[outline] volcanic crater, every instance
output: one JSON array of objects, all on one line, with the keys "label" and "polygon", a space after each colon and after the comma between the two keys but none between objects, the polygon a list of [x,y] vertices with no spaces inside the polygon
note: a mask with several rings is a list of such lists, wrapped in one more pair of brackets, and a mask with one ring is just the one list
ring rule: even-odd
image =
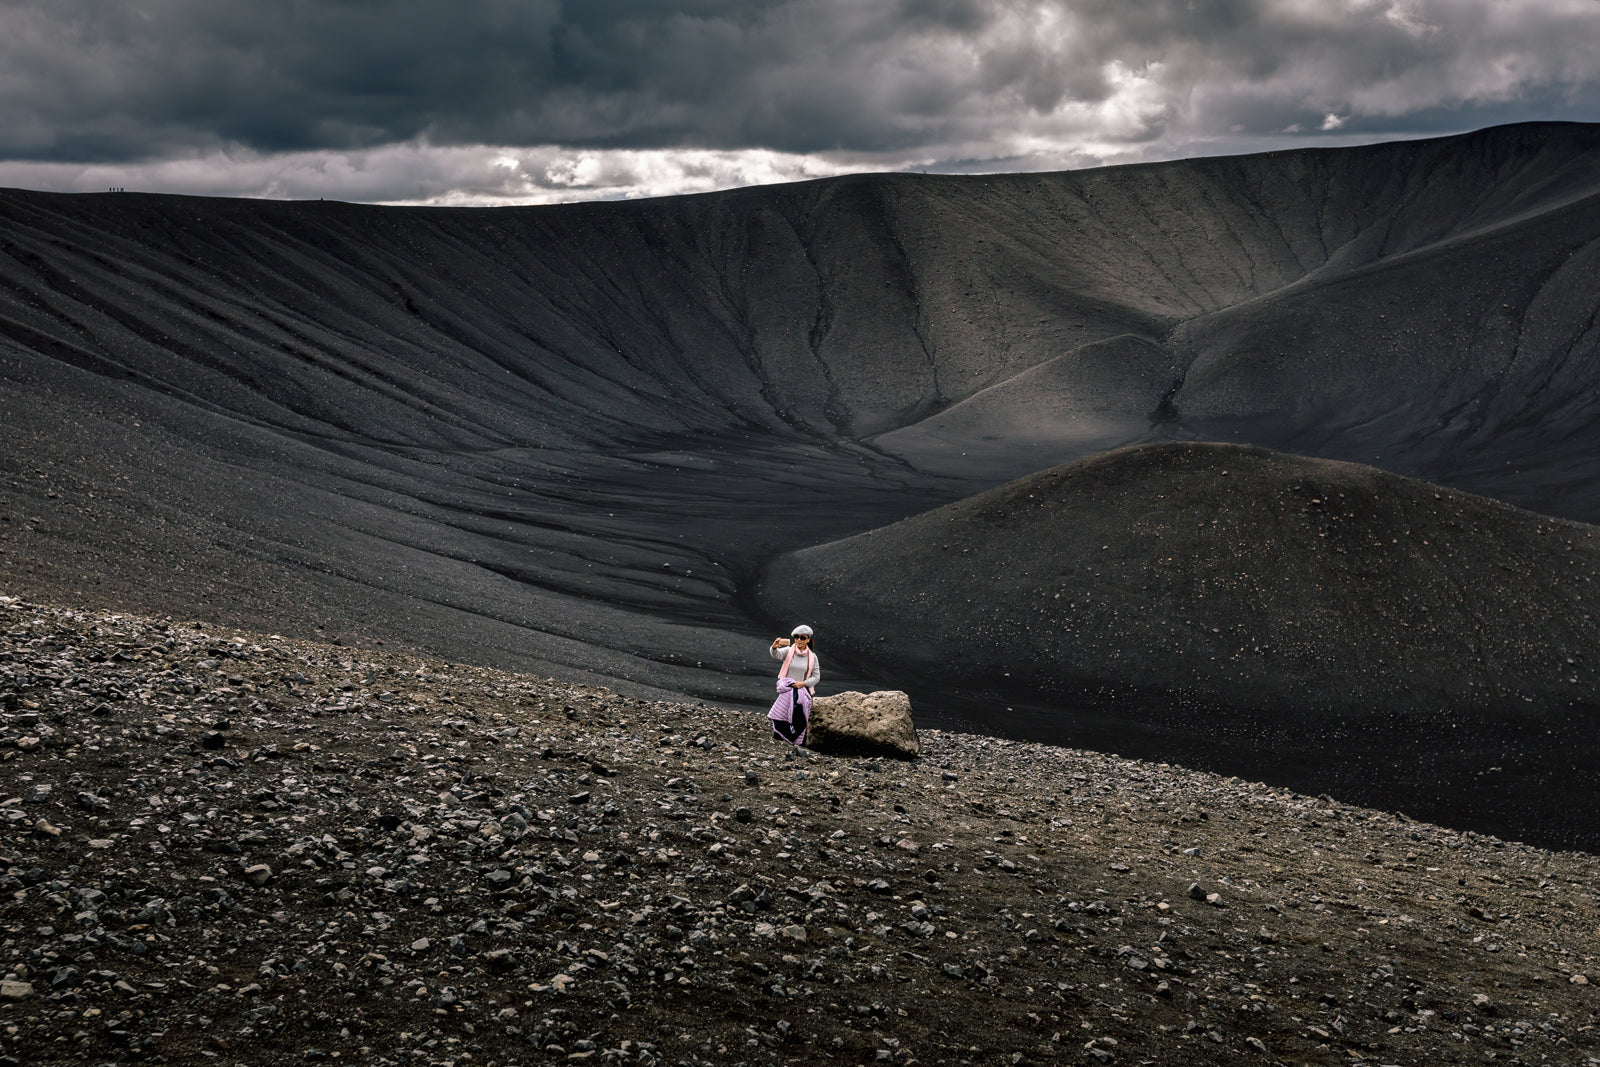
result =
[{"label": "volcanic crater", "polygon": [[[1438,812],[1532,840],[1594,843],[1592,813],[1548,823],[1562,786],[1590,757],[1569,745],[1592,692],[1582,647],[1593,627],[1575,599],[1590,549],[1585,523],[1600,515],[1596,268],[1600,263],[1600,127],[1535,123],[1431,140],[1047,174],[960,177],[873,175],[653,201],[491,211],[0,191],[0,580],[10,591],[88,605],[177,613],[305,637],[406,648],[661,697],[753,704],[766,695],[764,645],[794,605],[757,595],[763,570],[785,554],[866,533],[1048,469],[1126,446],[1218,441],[1370,466],[1439,488],[1340,467],[1327,489],[1373,493],[1319,538],[1309,512],[1273,528],[1287,540],[1210,636],[1173,588],[1124,574],[1114,617],[1084,596],[1081,613],[1011,637],[1001,661],[975,639],[971,674],[950,684],[918,656],[931,621],[902,600],[854,604],[848,587],[816,602],[829,687],[904,684],[931,722],[1049,740],[1099,717],[1097,744],[1162,752],[1290,785],[1317,782],[1315,761],[1290,746],[1231,744],[1241,722],[1258,738],[1295,734],[1323,702],[1382,738],[1439,736],[1446,723],[1473,740],[1445,765],[1403,771],[1436,783]],[[1085,558],[997,557],[989,576],[1019,626],[1039,592],[1017,583],[1049,562],[1085,569],[1151,543],[1144,516],[1190,522],[1189,552],[1227,505],[1268,522],[1270,492],[1247,506],[1228,480],[1302,461],[1254,453],[1194,470],[1187,521],[1137,478],[1084,528],[1107,531]],[[1485,782],[1513,733],[1537,751],[1540,725],[1564,769],[1553,779]],[[1112,715],[1082,696],[1096,688],[1199,700],[1186,721],[1160,709]],[[1323,584],[1318,632],[1352,644],[1297,648],[1284,613]],[[1344,566],[1398,583],[1366,603],[1338,604]],[[1341,791],[1395,778],[1394,764],[1351,755]],[[1444,489],[1483,496],[1551,519],[1496,508]],[[1457,553],[1418,552],[1436,531]],[[1228,544],[1266,553],[1242,526]],[[941,595],[955,625],[967,607]]]}]

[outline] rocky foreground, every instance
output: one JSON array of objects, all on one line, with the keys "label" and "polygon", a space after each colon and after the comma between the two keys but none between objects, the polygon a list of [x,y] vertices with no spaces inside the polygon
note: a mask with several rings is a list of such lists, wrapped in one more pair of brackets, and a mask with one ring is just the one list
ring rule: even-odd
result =
[{"label": "rocky foreground", "polygon": [[0,883],[0,1062],[528,1064],[567,1060],[649,1064],[818,1063],[1432,1064],[1462,1062],[1600,1064],[1596,857],[1535,849],[1241,781],[1097,754],[924,730],[921,760],[835,759],[790,753],[749,712],[643,700],[541,678],[173,621],[78,611],[0,598]]}]

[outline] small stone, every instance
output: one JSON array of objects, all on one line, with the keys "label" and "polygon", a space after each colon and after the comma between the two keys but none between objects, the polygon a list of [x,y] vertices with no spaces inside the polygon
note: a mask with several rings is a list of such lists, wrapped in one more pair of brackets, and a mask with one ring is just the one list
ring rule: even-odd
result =
[{"label": "small stone", "polygon": [[41,744],[41,737],[30,735],[19,738],[15,743],[17,748],[24,752],[31,752],[37,749]]},{"label": "small stone", "polygon": [[589,802],[591,795],[589,791],[583,791],[577,793],[571,794],[568,798],[569,803],[576,805],[583,805]]},{"label": "small stone", "polygon": [[226,739],[224,735],[215,731],[211,731],[206,733],[202,736],[201,744],[204,749],[211,750],[219,750],[225,747],[226,743]]},{"label": "small stone", "polygon": [[432,943],[429,938],[423,937],[415,940],[411,942],[410,947],[413,952],[425,952],[431,947]]},{"label": "small stone", "polygon": [[257,864],[246,868],[243,873],[244,878],[252,884],[258,886],[264,885],[272,876],[272,870],[268,864]]},{"label": "small stone", "polygon": [[752,819],[752,811],[747,807],[740,807],[735,810],[734,814],[735,820],[741,823],[749,823]]},{"label": "small stone", "polygon": [[1207,892],[1197,883],[1191,883],[1187,891],[1187,896],[1191,899],[1198,901],[1203,901],[1207,899]]},{"label": "small stone", "polygon": [[1586,975],[1580,974],[1575,974],[1570,977],[1569,982],[1574,985],[1585,986],[1589,984],[1589,980]]},{"label": "small stone", "polygon": [[485,874],[485,880],[494,888],[503,888],[509,885],[513,879],[513,874],[508,870],[502,869],[498,869]]},{"label": "small stone", "polygon": [[0,999],[7,1000],[21,1000],[33,995],[33,986],[27,982],[9,979],[0,980]]}]

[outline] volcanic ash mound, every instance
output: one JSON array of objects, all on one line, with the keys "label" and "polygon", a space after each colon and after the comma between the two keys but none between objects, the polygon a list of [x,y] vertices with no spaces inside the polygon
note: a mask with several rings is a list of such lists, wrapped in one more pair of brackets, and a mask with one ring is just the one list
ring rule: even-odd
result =
[{"label": "volcanic ash mound", "polygon": [[1164,444],[1129,448],[1057,467],[878,530],[787,555],[770,567],[759,594],[767,610],[814,622],[831,643],[889,673],[1061,694],[1128,689],[1194,699],[1210,706],[1329,721],[1468,712],[1530,724],[1544,713],[1600,705],[1599,630],[1590,600],[1600,593],[1600,540],[1594,527],[1549,518],[1363,466],[1221,444]]}]

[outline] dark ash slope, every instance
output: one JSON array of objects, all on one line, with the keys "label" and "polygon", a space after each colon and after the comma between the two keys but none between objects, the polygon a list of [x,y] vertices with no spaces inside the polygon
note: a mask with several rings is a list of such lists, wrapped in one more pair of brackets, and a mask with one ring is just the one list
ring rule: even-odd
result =
[{"label": "dark ash slope", "polygon": [[[930,693],[942,686],[1007,691],[1054,708],[1053,736],[1149,753],[1185,747],[1197,761],[1339,791],[1450,821],[1467,812],[1519,837],[1600,847],[1600,808],[1585,785],[1600,766],[1600,747],[1591,740],[1600,698],[1600,531],[1365,467],[1235,446],[1167,444],[1131,448],[1061,466],[873,532],[788,555],[773,565],[762,596],[770,611],[813,619],[835,644]],[[1096,737],[1108,709],[1134,727]],[[1140,729],[1162,732],[1153,750]]]},{"label": "dark ash slope", "polygon": [[774,555],[888,523],[1055,463],[1138,441],[1218,437],[1360,460],[1573,518],[1599,517],[1593,262],[1600,237],[1600,130],[1540,124],[1423,142],[1055,174],[994,177],[869,176],[642,203],[484,211],[0,192],[0,576],[10,588],[226,620],[298,634],[395,641],[472,660],[619,684],[631,691],[748,699],[764,696],[768,626],[743,600],[751,576]]}]

